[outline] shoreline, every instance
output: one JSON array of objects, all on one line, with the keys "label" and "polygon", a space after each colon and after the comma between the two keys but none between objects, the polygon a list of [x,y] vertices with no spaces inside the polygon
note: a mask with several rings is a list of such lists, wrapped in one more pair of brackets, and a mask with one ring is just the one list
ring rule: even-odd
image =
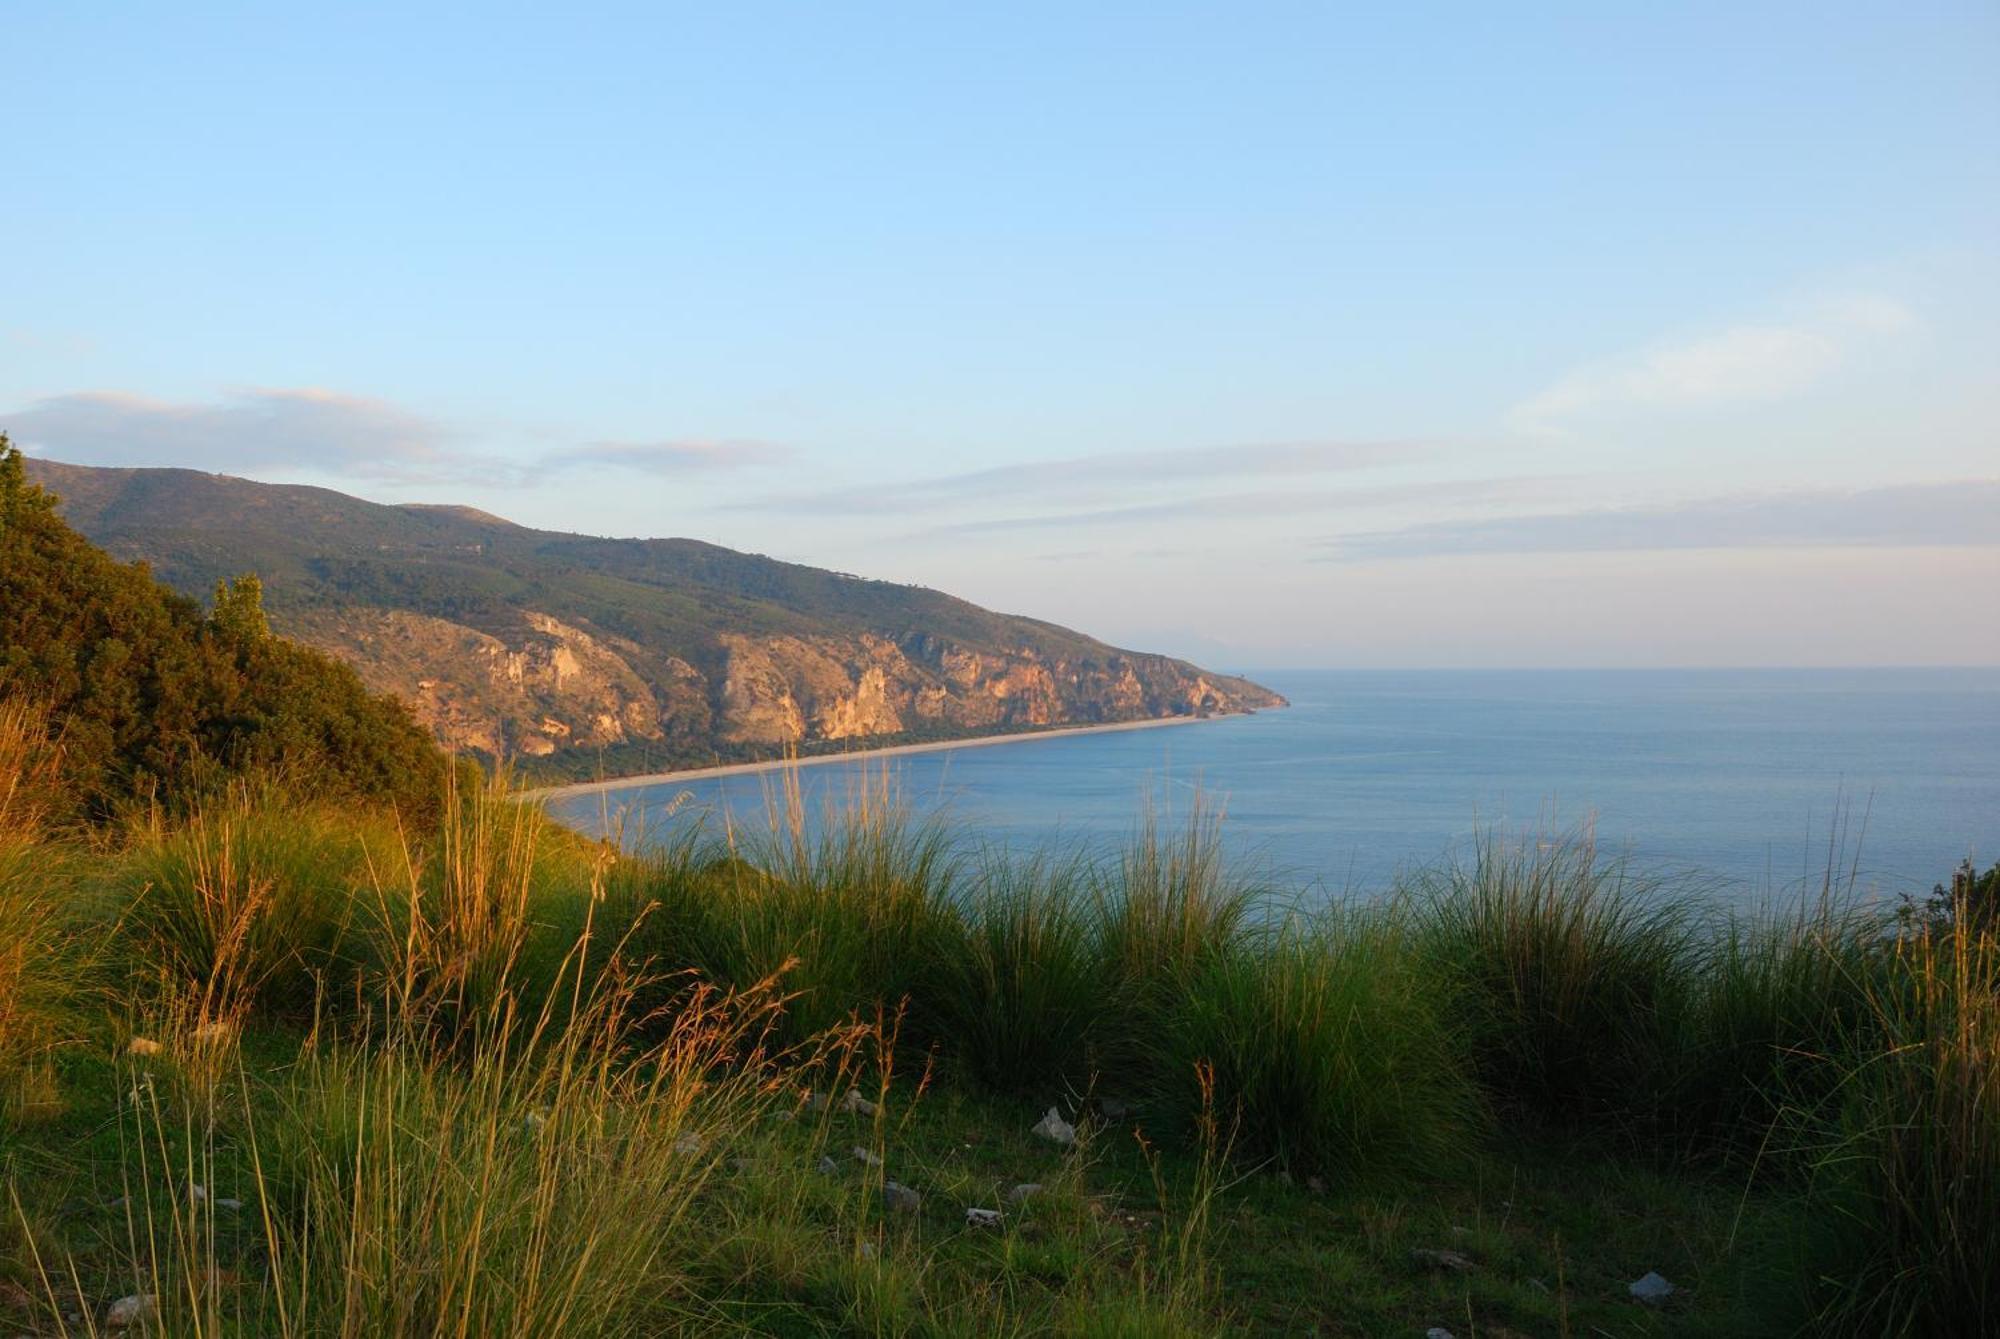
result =
[{"label": "shoreline", "polygon": [[698,780],[844,762],[851,762],[1081,735],[1110,733],[1218,721],[1256,714],[1248,710],[1203,716],[1179,716],[1015,732],[1003,734],[934,741],[787,758],[684,769],[538,788],[522,793],[520,799],[542,801],[566,799],[649,785]]}]

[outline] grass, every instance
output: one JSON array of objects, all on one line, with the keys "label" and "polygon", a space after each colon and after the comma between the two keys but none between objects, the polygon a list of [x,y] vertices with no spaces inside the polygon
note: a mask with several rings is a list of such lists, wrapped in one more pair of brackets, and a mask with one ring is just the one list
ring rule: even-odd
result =
[{"label": "grass", "polygon": [[[1788,915],[1735,919],[1598,857],[1585,834],[1477,852],[1370,906],[1289,907],[1221,861],[1213,815],[1140,828],[1120,855],[974,853],[873,789],[820,816],[780,790],[766,831],[672,834],[636,856],[580,840],[499,791],[458,794],[423,832],[252,793],[108,838],[51,832],[21,805],[42,735],[0,720],[0,931],[0,1033],[0,1327],[41,1335],[101,1332],[114,1298],[146,1298],[170,1334],[1398,1334],[1975,1333],[1997,1321],[1988,1262],[2000,1237],[2000,952],[1989,930],[1944,920],[1907,931],[1829,896]],[[1654,1269],[1681,1287],[1662,1309],[1633,1304],[1624,1285]],[[1070,1145],[1031,1132],[1051,1104],[1077,1129]],[[885,1177],[921,1193],[914,1210],[884,1200]],[[967,1223],[971,1208],[1001,1210],[997,1228]]]}]

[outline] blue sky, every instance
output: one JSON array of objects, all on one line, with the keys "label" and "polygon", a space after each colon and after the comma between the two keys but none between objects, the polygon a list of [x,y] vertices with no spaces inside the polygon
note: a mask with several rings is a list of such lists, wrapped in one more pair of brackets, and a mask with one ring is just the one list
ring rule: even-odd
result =
[{"label": "blue sky", "polygon": [[462,500],[529,524],[610,534],[684,534],[825,566],[929,584],[1131,643],[1241,665],[2000,663],[2000,560],[2000,11],[1989,4],[1618,6],[971,6],[103,7],[0,3],[10,107],[0,133],[0,424],[36,452],[88,463],[173,464],[331,486],[383,500]]}]

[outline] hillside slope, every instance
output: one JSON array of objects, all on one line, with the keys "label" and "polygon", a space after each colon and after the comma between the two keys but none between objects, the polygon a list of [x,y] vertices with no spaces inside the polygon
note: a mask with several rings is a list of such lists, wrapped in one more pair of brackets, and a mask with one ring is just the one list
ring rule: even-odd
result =
[{"label": "hillside slope", "polygon": [[195,594],[249,570],[261,576],[273,627],[352,663],[372,689],[397,694],[444,742],[565,776],[737,759],[864,740],[870,744],[1282,706],[1283,699],[1256,684],[1162,656],[1125,651],[1049,623],[994,613],[938,592],[809,568],[685,539],[617,540],[529,529],[465,507],[379,505],[325,489],[265,484],[182,469],[100,469],[33,460],[33,476],[61,496],[64,515],[84,534],[120,557],[143,559],[169,584]]}]

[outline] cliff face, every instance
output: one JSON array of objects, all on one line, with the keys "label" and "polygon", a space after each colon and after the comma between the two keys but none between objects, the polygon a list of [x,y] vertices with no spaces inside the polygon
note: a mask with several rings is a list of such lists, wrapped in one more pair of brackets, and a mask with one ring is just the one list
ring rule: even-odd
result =
[{"label": "cliff face", "polygon": [[161,577],[191,594],[206,594],[217,579],[255,570],[263,579],[272,626],[353,664],[371,688],[396,694],[449,746],[531,763],[541,773],[631,770],[889,738],[946,738],[1017,729],[1238,712],[1284,704],[1260,685],[1161,656],[1125,651],[1055,625],[989,612],[936,591],[854,578],[682,540],[611,540],[530,530],[469,509],[387,507],[319,489],[269,485],[188,471],[88,469],[35,460],[30,470],[63,497],[65,514],[86,536],[122,557],[147,559]]},{"label": "cliff face", "polygon": [[1030,647],[1012,655],[975,652],[919,637],[916,657],[886,638],[721,637],[725,655],[718,682],[677,658],[665,682],[650,682],[635,666],[641,649],[614,637],[599,637],[538,611],[526,611],[515,636],[503,638],[439,618],[376,608],[279,613],[277,629],[354,664],[372,690],[401,696],[425,725],[449,746],[499,757],[544,758],[562,752],[712,735],[720,742],[758,751],[910,733],[951,734],[1233,712],[1278,704],[1273,696],[1231,689],[1165,659],[1145,678],[1132,660],[1119,656],[1105,663],[1046,662]]}]

